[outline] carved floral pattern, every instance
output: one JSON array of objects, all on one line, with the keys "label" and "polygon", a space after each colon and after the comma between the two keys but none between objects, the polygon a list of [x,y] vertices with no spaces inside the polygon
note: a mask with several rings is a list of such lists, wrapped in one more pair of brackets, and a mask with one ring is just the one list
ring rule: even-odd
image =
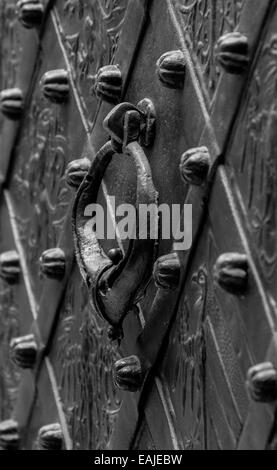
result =
[{"label": "carved floral pattern", "polygon": [[17,397],[18,387],[20,379],[20,372],[10,359],[9,346],[11,339],[18,336],[20,331],[19,324],[19,313],[18,306],[14,298],[13,288],[7,285],[4,281],[0,280],[0,420],[8,419],[10,416],[15,404]]},{"label": "carved floral pattern", "polygon": [[53,360],[59,382],[60,391],[72,438],[75,449],[105,449],[109,442],[121,404],[120,398],[113,384],[111,371],[114,363],[119,357],[113,344],[108,340],[106,329],[101,321],[92,313],[86,288],[83,283],[78,282],[74,277],[70,282],[66,295],[62,312],[61,322],[56,339],[57,351]]},{"label": "carved floral pattern", "polygon": [[277,165],[276,161],[277,141],[276,134],[277,114],[277,36],[274,34],[263,48],[260,59],[247,94],[243,120],[240,121],[238,142],[240,142],[240,159],[236,165],[238,180],[242,193],[260,261],[265,277],[270,280],[276,271],[277,263]]},{"label": "carved floral pattern", "polygon": [[71,194],[65,180],[65,171],[67,163],[67,145],[64,128],[55,106],[49,106],[45,98],[34,98],[27,116],[20,142],[16,150],[16,163],[13,176],[13,183],[16,187],[14,193],[18,204],[24,204],[25,211],[29,207],[32,212],[25,215],[18,210],[17,220],[28,263],[37,271],[37,265],[41,252],[56,245],[66,217]]},{"label": "carved floral pattern", "polygon": [[170,383],[171,394],[178,410],[178,418],[182,431],[183,444],[185,450],[199,450],[204,448],[204,430],[205,384],[205,362],[206,356],[204,322],[205,321],[206,301],[208,286],[206,266],[201,266],[197,272],[191,277],[189,291],[180,306],[180,310],[176,324],[171,337],[169,348],[174,350],[174,360],[168,362],[172,365],[173,362],[175,366],[169,373],[170,377],[167,383]]},{"label": "carved floral pattern", "polygon": [[0,89],[11,88],[15,85],[18,68],[21,49],[20,39],[17,26],[18,22],[16,12],[16,0],[2,0],[0,3]]},{"label": "carved floral pattern", "polygon": [[220,36],[226,33],[234,31],[239,22],[240,16],[245,0],[175,0],[176,7],[178,11],[184,32],[190,48],[198,59],[202,67],[203,73],[207,83],[208,88],[211,94],[214,93],[220,72],[216,64],[214,51],[216,43]]}]

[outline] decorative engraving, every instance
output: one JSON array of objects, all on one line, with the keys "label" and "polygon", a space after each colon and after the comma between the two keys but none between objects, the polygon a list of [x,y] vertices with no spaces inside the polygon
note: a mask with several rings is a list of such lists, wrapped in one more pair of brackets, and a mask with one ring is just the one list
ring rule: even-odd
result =
[{"label": "decorative engraving", "polygon": [[205,375],[205,365],[206,355],[204,326],[208,285],[206,266],[202,266],[191,278],[190,282],[189,293],[185,296],[173,335],[170,342],[175,351],[176,356],[174,362],[175,366],[171,373],[170,385],[172,393],[178,403],[178,409],[182,410],[182,416],[177,416],[182,424],[182,432],[184,447],[187,450],[197,450],[204,448],[204,439]]},{"label": "decorative engraving", "polygon": [[20,379],[20,373],[18,367],[14,365],[10,357],[10,342],[12,338],[20,333],[19,318],[19,313],[18,306],[14,298],[13,288],[0,279],[0,418],[1,420],[9,418],[16,402],[18,387]]},{"label": "decorative engraving", "polygon": [[28,263],[36,274],[38,270],[38,262],[42,251],[57,245],[58,241],[67,213],[71,192],[66,183],[65,172],[69,153],[65,135],[64,127],[59,116],[59,112],[55,106],[49,106],[44,97],[35,97],[30,109],[26,115],[26,119],[20,141],[16,149],[14,174],[12,183],[15,187],[13,192],[16,204],[21,208],[17,212],[17,220],[21,238],[24,245]]},{"label": "decorative engraving", "polygon": [[117,390],[113,383],[112,372],[115,361],[119,359],[116,349],[108,339],[106,328],[96,315],[92,315],[86,287],[75,279],[71,278],[62,311],[61,323],[56,340],[57,350],[54,361],[56,369],[56,374],[59,380],[60,391],[71,432],[73,443],[75,449],[105,449],[109,442],[121,404]]},{"label": "decorative engraving", "polygon": [[16,13],[16,0],[1,0],[0,5],[0,89],[11,88],[15,85],[18,69],[19,59],[22,49],[18,30],[17,26],[18,20]]},{"label": "decorative engraving", "polygon": [[220,73],[220,70],[216,63],[215,52],[215,46],[217,41],[223,34],[233,32],[238,24],[243,6],[245,0],[175,0],[175,4],[180,17],[181,23],[190,49],[198,59],[201,65],[211,95],[214,93]]},{"label": "decorative engraving", "polygon": [[246,96],[245,106],[238,130],[237,148],[231,152],[235,154],[234,165],[240,190],[242,194],[250,225],[257,248],[257,252],[265,277],[270,281],[275,272],[277,265],[277,166],[275,157],[277,148],[276,132],[277,118],[277,102],[276,98],[277,80],[277,69],[276,65],[277,49],[277,35],[274,34],[268,42],[264,45],[259,62],[254,74],[253,79]]},{"label": "decorative engraving", "polygon": [[90,128],[93,122],[96,111],[96,98],[94,88],[97,73],[100,68],[106,65],[113,63],[124,18],[128,0],[101,0],[97,1],[91,0],[80,1],[72,0],[64,0],[59,3],[57,7],[59,15],[60,30],[61,38],[67,53],[73,71],[74,79],[84,111]]}]

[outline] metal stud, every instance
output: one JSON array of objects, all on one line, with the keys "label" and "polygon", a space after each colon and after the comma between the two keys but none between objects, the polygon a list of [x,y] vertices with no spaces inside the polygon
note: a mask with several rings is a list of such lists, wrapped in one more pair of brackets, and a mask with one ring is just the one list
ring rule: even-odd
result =
[{"label": "metal stud", "polygon": [[8,284],[12,285],[18,282],[19,280],[20,275],[21,271],[20,260],[18,253],[15,251],[9,251],[2,253],[0,256],[0,277],[5,280]]},{"label": "metal stud", "polygon": [[70,187],[74,189],[78,189],[87,173],[91,165],[91,161],[87,158],[83,158],[81,159],[75,160],[70,162],[67,167],[65,174],[66,180],[67,185]]},{"label": "metal stud", "polygon": [[38,445],[40,450],[62,450],[64,446],[64,439],[62,429],[60,423],[54,423],[42,427],[39,431],[38,436]]},{"label": "metal stud", "polygon": [[199,148],[191,149],[185,153],[181,156],[180,170],[182,178],[185,182],[191,185],[197,186],[201,186],[207,179],[210,168],[211,160],[209,152],[206,147],[201,147]]},{"label": "metal stud", "polygon": [[19,367],[23,369],[33,369],[35,365],[37,357],[38,349],[35,339],[34,335],[32,334],[25,336],[12,339],[10,345],[11,354],[11,358],[15,364]]},{"label": "metal stud", "polygon": [[130,356],[117,361],[114,366],[113,373],[114,383],[119,389],[131,392],[136,392],[141,388],[144,378],[145,374],[140,361],[137,356]]},{"label": "metal stud", "polygon": [[156,286],[159,288],[170,290],[174,290],[178,287],[180,280],[181,267],[180,266],[180,261],[176,253],[170,253],[170,254],[160,257],[156,262],[154,266],[153,275]]},{"label": "metal stud", "polygon": [[18,424],[15,420],[11,419],[7,420],[0,423],[0,449],[5,450],[18,450],[20,443],[20,438],[19,433]]},{"label": "metal stud", "polygon": [[95,90],[96,94],[100,99],[104,101],[112,104],[116,104],[120,102],[122,91],[122,75],[120,69],[117,65],[108,65],[99,69],[96,77]]},{"label": "metal stud", "polygon": [[277,371],[271,362],[267,362],[255,366],[251,368],[248,372],[247,379],[247,384],[249,393],[252,399],[257,402],[262,403],[271,403],[277,401]]},{"label": "metal stud", "polygon": [[60,279],[64,276],[66,268],[66,261],[65,254],[63,250],[59,248],[53,248],[43,252],[39,260],[41,272],[46,276],[50,278],[56,279]]},{"label": "metal stud", "polygon": [[182,51],[177,50],[175,51],[171,51],[163,54],[157,62],[157,73],[160,80],[163,85],[168,88],[175,89],[183,89],[184,85],[186,70],[186,64],[184,55]]},{"label": "metal stud", "polygon": [[219,257],[214,267],[214,280],[220,287],[226,291],[231,294],[238,295],[244,295],[247,289],[248,283],[248,274],[249,268],[248,259],[246,255],[235,253],[225,253]]},{"label": "metal stud", "polygon": [[17,120],[21,117],[23,110],[24,105],[23,100],[23,94],[20,88],[12,88],[4,90],[0,93],[0,110],[4,116],[11,120]]},{"label": "metal stud", "polygon": [[41,24],[44,12],[44,7],[40,0],[20,0],[17,2],[17,6],[18,16],[19,20],[24,27],[29,29],[40,25]]},{"label": "metal stud", "polygon": [[217,61],[226,72],[232,74],[240,74],[247,70],[249,63],[249,49],[248,38],[244,35],[238,32],[235,32],[224,35],[218,41],[215,49]]},{"label": "metal stud", "polygon": [[59,70],[54,70],[46,72],[41,79],[40,86],[44,96],[50,101],[54,103],[61,104],[65,102],[68,99],[70,90],[68,74],[67,70],[61,69],[57,69]]}]

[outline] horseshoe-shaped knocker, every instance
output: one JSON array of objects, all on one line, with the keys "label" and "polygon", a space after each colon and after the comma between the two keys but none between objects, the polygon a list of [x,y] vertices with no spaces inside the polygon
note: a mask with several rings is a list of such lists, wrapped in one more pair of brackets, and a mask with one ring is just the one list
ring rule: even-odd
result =
[{"label": "horseshoe-shaped knocker", "polygon": [[[112,339],[120,339],[122,335],[122,324],[125,317],[143,296],[150,279],[157,249],[157,237],[150,236],[150,231],[147,224],[147,239],[139,239],[138,209],[140,204],[158,204],[158,196],[153,183],[150,165],[141,145],[150,145],[154,135],[155,115],[153,106],[150,100],[142,100],[137,107],[129,103],[122,103],[113,109],[104,121],[104,126],[109,132],[112,139],[100,149],[93,160],[91,166],[78,191],[73,205],[73,229],[75,249],[80,270],[88,288],[92,304],[100,316],[107,320],[111,327],[110,335]],[[88,218],[85,214],[86,208],[90,205],[96,204],[99,190],[106,170],[114,155],[119,152],[134,160],[137,172],[136,205],[136,237],[130,240],[127,252],[118,264],[113,263],[104,251],[97,238],[96,227],[92,226],[90,231],[86,230]],[[158,213],[154,221],[156,232],[158,234]]]}]

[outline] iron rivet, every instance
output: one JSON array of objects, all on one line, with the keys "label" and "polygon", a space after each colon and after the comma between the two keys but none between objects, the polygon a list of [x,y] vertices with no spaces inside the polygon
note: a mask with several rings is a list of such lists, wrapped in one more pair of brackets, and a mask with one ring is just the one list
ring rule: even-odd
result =
[{"label": "iron rivet", "polygon": [[277,371],[271,362],[267,362],[255,366],[249,369],[247,377],[247,384],[249,393],[251,397],[255,402],[264,403],[271,403],[277,401]]},{"label": "iron rivet", "polygon": [[140,361],[137,356],[131,356],[117,361],[114,366],[113,373],[114,383],[119,389],[131,392],[136,392],[141,388],[144,378],[145,373],[144,372]]},{"label": "iron rivet", "polygon": [[29,29],[40,25],[41,24],[44,12],[44,8],[40,0],[18,0],[17,5],[18,16],[19,20],[24,27]]},{"label": "iron rivet", "polygon": [[120,70],[117,65],[108,65],[99,69],[96,77],[95,90],[97,97],[106,102],[113,104],[117,104],[120,102],[122,91],[122,75]]},{"label": "iron rivet", "polygon": [[214,280],[220,287],[226,291],[231,294],[238,295],[244,295],[247,289],[248,283],[248,274],[249,268],[248,259],[246,255],[235,253],[227,253],[220,256],[217,261],[214,267]]},{"label": "iron rivet", "polygon": [[244,35],[238,32],[235,32],[224,35],[218,41],[215,49],[217,61],[226,72],[232,74],[242,74],[248,68],[249,62],[249,49],[248,38]]},{"label": "iron rivet", "polygon": [[180,263],[177,253],[170,253],[170,254],[160,257],[156,262],[154,266],[153,275],[156,286],[159,288],[170,290],[174,290],[179,286],[181,270]]},{"label": "iron rivet", "polygon": [[184,54],[179,50],[171,51],[163,54],[157,62],[157,73],[160,80],[163,85],[168,88],[175,89],[180,89],[184,87],[185,76],[186,72],[186,64]]},{"label": "iron rivet", "polygon": [[201,147],[199,148],[191,149],[182,155],[181,159],[180,168],[181,176],[185,182],[191,185],[197,186],[201,186],[207,179],[210,168],[211,160],[209,152],[206,147]]},{"label": "iron rivet", "polygon": [[57,69],[59,70],[54,70],[46,72],[41,79],[40,83],[40,87],[42,91],[44,96],[51,102],[58,104],[62,104],[68,99],[70,90],[68,74],[67,70],[61,69]]},{"label": "iron rivet", "polygon": [[83,158],[81,159],[75,160],[70,162],[67,167],[65,174],[66,180],[67,185],[72,188],[77,189],[81,184],[84,178],[88,172],[91,165],[91,161],[87,158]]},{"label": "iron rivet", "polygon": [[66,261],[65,254],[63,250],[59,248],[53,248],[43,252],[39,260],[41,272],[46,276],[50,278],[56,279],[60,279],[64,276],[66,268]]},{"label": "iron rivet", "polygon": [[9,252],[5,252],[0,255],[0,277],[6,281],[7,283],[12,285],[18,282],[19,280],[20,275],[21,271],[20,260],[18,253],[15,251],[7,251]]},{"label": "iron rivet", "polygon": [[21,117],[23,110],[24,106],[23,99],[23,94],[20,88],[13,88],[11,89],[7,89],[2,91],[0,95],[0,110],[4,116],[11,120],[17,120]]}]

